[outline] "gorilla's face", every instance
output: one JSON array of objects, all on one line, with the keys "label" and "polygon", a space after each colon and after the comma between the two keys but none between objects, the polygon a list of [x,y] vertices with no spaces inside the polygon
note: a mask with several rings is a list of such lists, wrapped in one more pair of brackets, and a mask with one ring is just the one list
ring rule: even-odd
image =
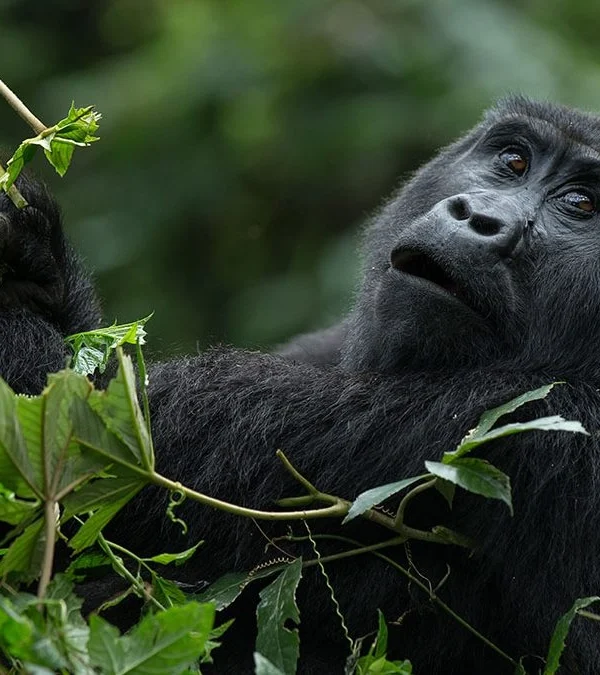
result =
[{"label": "gorilla's face", "polygon": [[561,369],[588,366],[600,343],[600,120],[566,109],[516,99],[490,112],[483,123],[424,167],[381,211],[368,233],[365,281],[352,320],[344,355],[346,368],[390,371],[406,367],[431,368],[486,365],[495,362],[520,362],[529,368],[549,368],[560,374]]}]

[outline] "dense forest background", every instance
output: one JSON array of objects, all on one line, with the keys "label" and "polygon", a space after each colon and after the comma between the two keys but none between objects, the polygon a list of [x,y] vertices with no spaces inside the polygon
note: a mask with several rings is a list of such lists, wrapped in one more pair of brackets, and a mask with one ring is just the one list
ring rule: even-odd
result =
[{"label": "dense forest background", "polygon": [[[511,90],[600,111],[600,5],[582,0],[321,0],[0,0],[0,75],[47,124],[64,116],[72,99],[80,106],[94,103],[104,116],[99,145],[76,156],[71,172],[63,182],[39,161],[35,171],[47,180],[63,205],[67,231],[95,271],[108,319],[126,322],[156,311],[150,327],[152,351],[164,353],[196,350],[218,340],[250,347],[272,345],[297,332],[327,325],[349,307],[360,267],[356,251],[360,230],[370,213],[401,179],[440,147],[473,124],[487,105]],[[8,107],[0,104],[0,145],[11,151],[30,132]]]}]

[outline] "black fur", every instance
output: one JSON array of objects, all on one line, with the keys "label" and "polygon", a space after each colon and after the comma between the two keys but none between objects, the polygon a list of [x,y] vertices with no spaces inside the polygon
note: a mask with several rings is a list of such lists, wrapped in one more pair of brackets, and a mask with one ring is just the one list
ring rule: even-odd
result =
[{"label": "black fur", "polygon": [[[481,454],[510,475],[514,492],[515,518],[500,503],[459,493],[452,511],[434,497],[417,498],[408,510],[408,521],[424,527],[443,523],[474,538],[478,545],[473,555],[454,547],[411,544],[412,565],[435,586],[451,570],[438,595],[463,617],[515,659],[529,654],[532,671],[541,664],[556,620],[577,598],[600,592],[600,551],[596,522],[600,508],[600,214],[589,215],[573,205],[573,195],[586,190],[599,205],[600,119],[568,109],[517,98],[498,104],[477,127],[422,168],[375,217],[366,234],[364,281],[351,314],[339,327],[295,342],[281,356],[223,349],[150,367],[150,391],[158,470],[200,491],[248,506],[271,508],[275,499],[300,493],[299,487],[281,467],[273,452],[282,447],[294,465],[320,488],[350,498],[369,487],[423,472],[423,462],[453,448],[484,410],[541,384],[562,380],[547,399],[518,413],[519,419],[557,413],[584,423],[591,436],[536,432],[492,443]],[[327,569],[353,638],[374,630],[377,607],[392,621],[402,618],[390,639],[391,657],[412,659],[417,675],[509,674],[514,669],[429,601],[392,568],[373,556],[366,555],[330,565]],[[107,535],[142,553],[179,549],[202,538],[207,543],[185,568],[181,580],[196,585],[232,570],[248,570],[264,557],[265,538],[254,523],[186,502],[179,511],[191,527],[187,539],[164,515],[168,494],[148,488],[111,525]],[[60,254],[42,258],[52,263],[49,278],[63,281],[65,292],[40,310],[38,294],[20,296],[0,318],[7,332],[0,343],[0,372],[15,387],[29,391],[39,388],[42,372],[60,367],[64,356],[59,335],[95,323],[89,285],[64,244]],[[347,646],[319,572],[307,570],[301,586],[301,673],[342,673]],[[235,626],[216,655],[216,673],[252,673],[253,607],[242,597]],[[579,619],[570,634],[562,673],[600,673],[600,634],[596,623]],[[312,531],[335,531],[367,542],[390,536],[370,523],[313,523]],[[501,157],[505,147],[529,156],[529,169],[523,177],[513,174]],[[424,259],[428,274],[443,269],[445,291],[414,274]],[[0,205],[11,223],[20,217],[22,229],[35,218],[17,214],[4,200]],[[58,216],[43,194],[39,206],[54,228]],[[390,553],[406,566],[405,550]],[[261,526],[272,535],[286,528]],[[3,287],[11,298],[10,274]],[[333,551],[325,542],[321,554]]]}]

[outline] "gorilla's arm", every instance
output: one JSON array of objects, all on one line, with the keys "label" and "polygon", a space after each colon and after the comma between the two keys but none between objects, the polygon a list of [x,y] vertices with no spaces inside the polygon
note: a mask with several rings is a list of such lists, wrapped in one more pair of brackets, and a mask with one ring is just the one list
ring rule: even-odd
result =
[{"label": "gorilla's arm", "polygon": [[0,374],[18,393],[37,394],[45,385],[47,373],[65,368],[69,357],[69,351],[64,342],[64,337],[72,333],[89,330],[99,325],[100,319],[99,303],[88,274],[63,234],[59,209],[45,188],[22,177],[18,187],[30,205],[21,210],[16,209],[4,193],[0,191]]},{"label": "gorilla's arm", "polygon": [[[410,377],[352,376],[335,369],[323,369],[262,354],[227,350],[154,366],[150,374],[150,391],[158,470],[202,492],[247,506],[272,509],[274,499],[303,493],[275,458],[275,449],[282,448],[295,466],[321,489],[350,498],[369,487],[425,472],[422,463],[452,449],[483,411],[552,379],[549,375],[529,376],[481,371],[433,375],[412,373]],[[597,549],[583,545],[594,540],[599,501],[598,439],[565,434],[544,434],[535,432],[490,445],[480,453],[509,474],[514,488],[515,516],[511,519],[504,504],[460,493],[451,514],[442,504],[419,499],[408,513],[409,523],[430,527],[443,522],[476,539],[480,548],[473,558],[453,547],[413,545],[413,563],[436,586],[451,565],[451,573],[440,594],[451,606],[512,655],[545,650],[557,617],[580,595],[593,594],[598,565]],[[179,511],[191,528],[187,542],[164,516],[168,495],[149,488],[127,508],[108,534],[138,551],[175,550],[200,538],[207,542],[186,571],[191,580],[212,580],[230,569],[249,569],[262,559],[266,540],[254,523],[187,502]],[[396,571],[367,556],[329,568],[340,603],[355,636],[369,631],[378,606],[393,620],[409,609],[408,584]],[[419,629],[402,633],[401,652],[423,667],[421,661],[437,631],[444,631],[449,639],[435,638],[437,661],[449,665],[492,663],[493,657],[451,621],[426,617]],[[518,416],[525,418],[558,412],[596,428],[592,412],[600,403],[596,390],[562,385],[548,399]],[[591,638],[592,627],[582,625],[569,641],[586,664],[596,662],[600,651]],[[326,592],[312,595],[306,614],[307,628],[335,625],[335,621],[320,622],[328,601]],[[367,522],[335,531],[365,539],[393,536]],[[261,524],[271,534],[286,530]],[[322,530],[321,522],[311,522],[312,531]],[[420,621],[416,615],[405,622]]]}]

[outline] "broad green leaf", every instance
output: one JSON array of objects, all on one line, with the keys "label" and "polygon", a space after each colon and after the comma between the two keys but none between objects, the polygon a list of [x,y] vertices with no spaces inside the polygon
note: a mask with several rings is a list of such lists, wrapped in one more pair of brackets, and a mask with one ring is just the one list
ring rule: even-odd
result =
[{"label": "broad green leaf", "polygon": [[75,400],[72,409],[72,417],[74,428],[74,438],[80,445],[104,458],[106,464],[115,463],[127,467],[135,467],[138,463],[138,459],[122,441],[108,429],[102,418],[90,406],[88,401]]},{"label": "broad green leaf", "polygon": [[69,542],[74,551],[78,552],[92,545],[97,539],[101,531],[124,506],[144,487],[145,483],[140,481],[137,485],[132,485],[129,491],[120,499],[102,506],[88,519]]},{"label": "broad green leaf", "polygon": [[105,675],[116,675],[121,672],[122,665],[125,661],[126,657],[123,641],[117,628],[113,626],[96,614],[92,614],[89,619],[90,634],[88,644],[88,651],[91,662],[99,671]]},{"label": "broad green leaf", "polygon": [[13,525],[17,525],[27,518],[31,517],[40,507],[41,503],[38,499],[34,501],[18,499],[12,491],[6,490],[0,484],[0,521]]},{"label": "broad green leaf", "polygon": [[600,601],[600,596],[592,596],[576,600],[570,610],[560,618],[557,624],[551,640],[543,675],[554,675],[559,669],[561,656],[566,645],[566,639],[572,622],[579,610],[583,609],[595,602]]},{"label": "broad green leaf", "polygon": [[144,483],[136,476],[121,478],[101,478],[89,483],[64,499],[63,504],[65,508],[62,520],[65,521],[74,515],[97,510],[104,506],[111,506],[115,502],[127,497],[132,493],[136,493]]},{"label": "broad green leaf", "polygon": [[355,499],[342,523],[344,524],[363,513],[374,506],[379,504],[403,489],[423,479],[427,476],[421,475],[414,477],[408,478],[392,483],[387,484],[370,489],[362,493]]},{"label": "broad green leaf", "polygon": [[461,458],[454,460],[449,464],[426,461],[425,466],[430,473],[449,481],[471,492],[490,498],[498,499],[507,504],[512,516],[513,512],[509,477],[485,460],[473,458]]},{"label": "broad green leaf", "polygon": [[72,347],[74,354],[72,364],[73,369],[77,372],[87,375],[93,374],[97,368],[103,374],[113,352],[120,346],[127,344],[145,344],[145,338],[147,334],[144,327],[151,315],[133,322],[119,325],[115,324],[95,330],[75,334],[67,337],[66,342]]},{"label": "broad green leaf", "polygon": [[181,552],[177,553],[162,553],[149,558],[142,558],[146,562],[151,562],[163,565],[167,565],[174,562],[178,567],[191,558],[199,547],[205,542],[199,541],[196,545]]},{"label": "broad green leaf", "polygon": [[357,663],[356,675],[412,675],[412,664],[408,661],[388,661],[384,655],[378,658],[372,656],[364,656]]},{"label": "broad green leaf", "polygon": [[69,579],[79,581],[82,575],[78,572],[110,565],[111,563],[108,557],[102,551],[86,551],[86,552],[76,557],[69,565],[65,572],[65,576]]},{"label": "broad green leaf", "polygon": [[141,465],[152,467],[154,463],[153,451],[146,423],[139,405],[136,390],[136,381],[131,359],[123,353],[122,348],[117,348],[117,355],[119,362],[119,367],[117,375],[110,383],[105,392],[94,391],[88,400],[91,408],[100,416],[106,427],[126,445]]},{"label": "broad green leaf", "polygon": [[520,423],[512,423],[491,430],[486,433],[462,442],[455,451],[444,453],[442,462],[447,463],[451,463],[456,459],[469,453],[476,447],[482,444],[502,437],[534,430],[549,431],[564,431],[589,435],[580,422],[566,420],[560,416],[551,416]]},{"label": "broad green leaf", "polygon": [[91,675],[92,671],[87,650],[87,645],[89,637],[89,628],[81,615],[82,599],[73,594],[73,583],[65,575],[59,574],[54,577],[47,590],[46,599],[47,603],[45,609],[46,639],[52,642],[67,664],[67,671],[76,675]]},{"label": "broad green leaf", "polygon": [[267,659],[259,653],[255,651],[254,655],[255,671],[255,675],[285,675],[285,673],[281,670],[275,666]]},{"label": "broad green leaf", "polygon": [[17,397],[4,381],[0,379],[0,409],[2,413],[0,417],[0,475],[3,485],[20,497],[42,497],[42,474],[41,463],[34,465],[30,459],[17,416]]},{"label": "broad green leaf", "polygon": [[19,611],[15,609],[13,605],[8,598],[0,596],[0,647],[4,653],[16,659],[26,659],[30,656],[34,638],[34,626],[32,622]]},{"label": "broad green leaf", "polygon": [[292,629],[286,628],[286,622],[290,621],[299,624],[300,618],[295,598],[296,591],[302,574],[302,559],[297,559],[286,567],[275,580],[260,592],[260,601],[257,607],[257,615],[258,633],[256,643],[256,651],[263,656],[286,675],[295,675],[299,652],[299,640],[297,628]]},{"label": "broad green leaf", "polygon": [[187,598],[185,594],[177,584],[170,580],[164,578],[153,572],[151,576],[152,580],[152,593],[154,597],[163,607],[168,608],[177,605],[181,605],[185,603]]},{"label": "broad green leaf", "polygon": [[5,577],[8,573],[17,572],[19,578],[25,581],[31,581],[39,576],[45,543],[44,528],[44,518],[39,518],[25,529],[22,534],[13,541],[5,555],[0,559],[0,576]]},{"label": "broad green leaf", "polygon": [[248,573],[245,572],[241,573],[228,573],[220,578],[206,589],[194,597],[198,602],[210,602],[214,604],[217,611],[224,609],[236,600],[244,588],[248,580]]},{"label": "broad green leaf", "polygon": [[202,656],[213,625],[215,610],[213,605],[209,603],[203,605],[193,602],[185,605],[175,606],[167,610],[146,617],[125,636],[119,637],[116,630],[100,619],[93,617],[90,621],[90,640],[88,648],[93,665],[106,675],[156,675],[161,674],[178,675],[197,662]]}]

